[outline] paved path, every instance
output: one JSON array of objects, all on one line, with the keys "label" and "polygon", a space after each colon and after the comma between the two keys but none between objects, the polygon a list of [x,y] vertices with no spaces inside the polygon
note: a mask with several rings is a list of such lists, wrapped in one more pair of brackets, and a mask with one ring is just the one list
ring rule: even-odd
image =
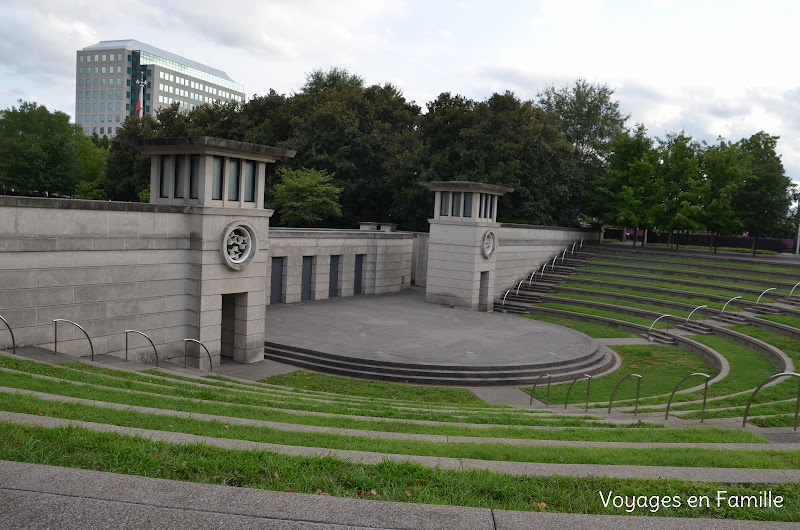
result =
[{"label": "paved path", "polygon": [[85,470],[0,461],[0,518],[5,529],[79,529],[136,528],[142,530],[184,529],[197,530],[215,530],[220,528],[302,530],[396,529],[401,530],[527,530],[538,528],[573,530],[584,528],[595,530],[626,530],[644,528],[651,530],[687,530],[699,528],[718,530],[795,529],[798,523],[768,523],[753,521],[669,518],[663,517],[571,514],[524,512],[330,497],[182,482]]}]

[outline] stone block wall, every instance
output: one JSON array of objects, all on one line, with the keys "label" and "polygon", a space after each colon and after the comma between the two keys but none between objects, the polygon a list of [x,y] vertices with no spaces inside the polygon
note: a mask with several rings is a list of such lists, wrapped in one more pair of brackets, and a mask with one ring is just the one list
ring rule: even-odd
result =
[{"label": "stone block wall", "polygon": [[549,259],[557,254],[561,255],[564,249],[584,238],[584,244],[599,241],[599,232],[589,230],[539,226],[503,224],[497,229],[498,237],[498,246],[496,254],[497,264],[495,282],[496,292],[503,291],[512,287]]},{"label": "stone block wall", "polygon": [[[413,233],[365,230],[295,229],[272,227],[270,231],[270,257],[285,257],[284,292],[286,303],[300,302],[301,298],[301,277],[303,256],[313,256],[312,299],[328,299],[331,256],[340,255],[339,290],[338,296],[352,296],[355,290],[354,281],[357,255],[363,255],[361,294],[376,294],[399,291],[408,287],[411,281],[411,264],[413,241]],[[271,288],[271,261],[268,261],[265,276],[267,293]]]},{"label": "stone block wall", "polygon": [[[0,197],[0,313],[11,325],[18,344],[52,347],[54,340],[54,318],[71,320],[83,326],[92,338],[95,354],[125,351],[125,329],[139,330],[147,334],[157,346],[162,358],[183,355],[182,339],[188,337],[188,325],[193,309],[192,294],[197,288],[190,240],[191,218],[182,207],[72,200]],[[59,350],[76,355],[90,355],[89,345],[81,331],[68,323],[60,323],[58,330]],[[142,336],[129,334],[130,355],[153,358],[152,348]],[[10,335],[3,328],[0,332],[0,347],[11,347]]]}]

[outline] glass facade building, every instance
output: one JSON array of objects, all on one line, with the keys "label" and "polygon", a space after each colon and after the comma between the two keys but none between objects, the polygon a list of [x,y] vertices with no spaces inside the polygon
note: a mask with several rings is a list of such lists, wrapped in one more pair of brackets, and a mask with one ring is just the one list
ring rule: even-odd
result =
[{"label": "glass facade building", "polygon": [[75,114],[77,123],[83,127],[86,134],[97,133],[101,136],[115,136],[127,116],[135,115],[140,93],[139,84],[144,83],[144,96],[141,104],[143,113],[154,115],[156,110],[175,104],[182,110],[187,112],[198,106],[218,102],[244,102],[244,86],[229,77],[225,72],[199,63],[135,40],[102,41],[78,51],[76,58]]}]

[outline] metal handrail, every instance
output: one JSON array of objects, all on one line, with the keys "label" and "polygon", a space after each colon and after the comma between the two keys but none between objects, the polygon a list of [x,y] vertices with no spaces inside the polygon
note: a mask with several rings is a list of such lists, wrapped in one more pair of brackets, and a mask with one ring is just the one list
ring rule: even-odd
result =
[{"label": "metal handrail", "polygon": [[[706,305],[702,305],[697,307],[692,310],[687,318],[686,323],[690,323],[689,322],[693,313],[699,309],[709,307]],[[705,321],[705,317],[704,315],[703,321]]]},{"label": "metal handrail", "polygon": [[57,326],[58,322],[67,322],[72,324],[80,329],[84,334],[89,342],[91,351],[91,360],[94,361],[94,354],[93,345],[91,339],[86,331],[83,327],[76,323],[72,321],[64,319],[53,319],[54,325],[54,352],[58,353],[57,347],[58,345],[57,330]]},{"label": "metal handrail", "polygon": [[571,389],[575,382],[584,378],[588,378],[585,411],[588,411],[588,405],[589,399],[590,387],[592,376],[588,374],[584,374],[583,377],[580,376],[574,380],[572,382],[568,388],[568,391],[566,395],[565,404],[565,409],[567,408],[568,400]]},{"label": "metal handrail", "polygon": [[15,339],[12,328],[6,320],[2,315],[0,315],[0,319],[6,326],[11,336],[12,342],[12,353],[16,355],[16,346]]},{"label": "metal handrail", "polygon": [[125,330],[125,357],[126,363],[128,360],[128,334],[132,332],[140,335],[145,337],[150,343],[155,353],[156,367],[160,366],[159,365],[159,358],[156,347],[151,339],[147,335],[140,331],[136,330]]},{"label": "metal handrail", "polygon": [[610,415],[612,407],[614,396],[621,383],[627,379],[631,377],[637,377],[637,390],[634,415],[636,417],[638,413],[638,406],[640,391],[640,385],[642,376],[638,374],[628,374],[619,381],[612,392],[609,404],[608,414]]},{"label": "metal handrail", "polygon": [[542,377],[548,377],[547,392],[547,399],[546,406],[549,407],[550,392],[550,388],[551,374],[541,374],[537,379],[534,384],[531,392],[530,401],[529,405],[531,405],[534,397],[536,387],[538,383]]},{"label": "metal handrail", "polygon": [[[773,375],[763,382],[754,390],[746,407],[742,423],[743,429],[746,425],[747,418],[749,413],[749,409],[756,394],[761,388],[774,379],[786,376],[796,377],[800,378],[800,374],[793,372],[784,372]],[[796,401],[796,406],[795,419],[793,429],[796,433],[798,426],[798,417],[800,414],[800,381],[798,384],[798,395]]]},{"label": "metal handrail", "polygon": [[213,371],[213,362],[210,353],[204,344],[198,340],[194,339],[184,339],[184,367],[186,367],[186,360],[187,356],[186,351],[186,342],[194,342],[198,344],[203,347],[207,354],[209,359],[210,365],[210,371],[214,372]]},{"label": "metal handrail", "polygon": [[795,289],[799,286],[800,286],[800,282],[796,283],[798,284],[795,284],[790,292],[789,298],[790,297],[791,297]]},{"label": "metal handrail", "polygon": [[775,287],[767,289],[760,294],[757,300],[756,304],[757,306],[764,294],[772,290],[773,290],[777,289]]},{"label": "metal handrail", "polygon": [[[650,327],[648,331],[648,335],[651,332],[656,322],[657,322],[661,319],[666,317],[670,317],[673,315],[665,314],[658,317],[658,318],[654,320]],[[668,330],[669,328],[669,324],[667,328]]]},{"label": "metal handrail", "polygon": [[740,296],[736,296],[727,301],[724,305],[721,311],[721,313],[724,313],[725,309],[729,303],[733,301],[734,300],[743,298]]},{"label": "metal handrail", "polygon": [[708,382],[711,377],[710,375],[702,373],[693,373],[683,378],[678,384],[677,384],[673,390],[669,400],[665,415],[665,422],[668,418],[669,411],[674,396],[677,390],[683,382],[691,377],[696,376],[700,376],[705,377],[705,386],[703,403],[701,415],[701,424],[704,420],[704,415],[706,407],[706,402],[707,394]]}]

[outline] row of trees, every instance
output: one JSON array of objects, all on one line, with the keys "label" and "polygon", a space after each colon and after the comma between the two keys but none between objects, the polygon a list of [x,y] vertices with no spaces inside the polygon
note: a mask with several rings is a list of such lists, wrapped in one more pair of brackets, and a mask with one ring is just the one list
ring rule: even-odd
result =
[{"label": "row of trees", "polygon": [[88,199],[105,199],[101,186],[105,177],[107,152],[109,145],[107,138],[85,136],[81,127],[71,123],[68,115],[62,112],[51,112],[45,107],[34,103],[20,102],[18,107],[0,111],[0,184],[5,194],[13,191],[38,194],[73,196]]},{"label": "row of trees", "polygon": [[654,228],[671,233],[685,231],[710,233],[714,236],[747,232],[751,236],[754,250],[759,236],[777,232],[792,233],[794,220],[787,215],[796,192],[776,152],[777,138],[762,131],[734,143],[720,138],[715,144],[699,143],[684,133],[668,135],[666,139],[652,140],[642,125],[631,131],[618,134],[610,145],[605,176],[595,188],[599,217],[609,223],[628,227]]},{"label": "row of trees", "polygon": [[19,109],[4,110],[0,122],[0,183],[10,188],[125,201],[147,200],[150,161],[122,143],[121,139],[206,135],[297,150],[297,156],[268,169],[265,203],[277,210],[277,223],[351,227],[360,221],[396,222],[408,230],[425,230],[432,210],[432,195],[417,184],[422,181],[472,180],[511,187],[516,191],[502,198],[499,209],[503,221],[572,226],[583,220],[668,231],[701,230],[717,234],[748,232],[757,235],[779,230],[786,221],[792,187],[775,150],[777,138],[761,132],[735,143],[699,144],[683,133],[653,140],[642,125],[629,130],[609,87],[580,80],[565,87],[548,86],[534,101],[523,101],[507,91],[479,102],[446,92],[427,104],[425,113],[391,84],[366,86],[363,79],[344,70],[313,71],[300,91],[287,96],[271,91],[240,105],[227,104],[203,105],[186,114],[174,106],[160,111],[155,118],[129,118],[108,147],[98,138],[88,138],[61,113],[52,114],[34,104],[22,103]]}]

